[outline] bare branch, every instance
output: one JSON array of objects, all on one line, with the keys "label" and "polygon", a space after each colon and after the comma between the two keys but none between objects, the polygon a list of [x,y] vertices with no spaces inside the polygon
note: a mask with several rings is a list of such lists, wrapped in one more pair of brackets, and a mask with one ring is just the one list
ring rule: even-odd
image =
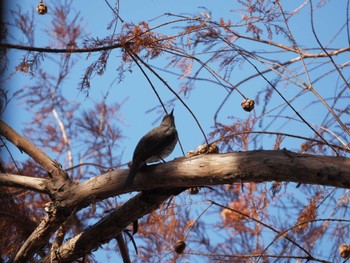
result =
[{"label": "bare branch", "polygon": [[310,7],[310,14],[311,26],[313,34],[317,42],[321,48],[330,60],[338,72],[341,78],[344,82],[347,87],[350,88],[350,85],[343,74],[342,73],[332,57],[323,46],[316,33],[314,26],[314,17],[313,19],[314,12],[313,7],[312,0],[309,1]]},{"label": "bare branch", "polygon": [[0,135],[4,136],[4,137],[12,143],[22,151],[26,153],[31,157],[38,163],[47,171],[50,173],[59,168],[57,163],[53,160],[41,150],[36,147],[30,142],[25,138],[17,133],[17,132],[7,125],[7,124],[0,120]]},{"label": "bare branch", "polygon": [[[143,192],[137,195],[94,225],[61,246],[55,254],[57,258],[45,258],[43,262],[70,262],[115,237],[131,223],[140,217],[158,208],[158,206],[173,194],[177,194],[190,186],[212,185],[239,182],[289,181],[328,185],[350,188],[350,159],[337,157],[302,155],[283,150],[281,151],[259,151],[223,154],[212,154],[180,158],[168,163],[148,167],[138,174],[132,186],[132,190],[152,190]],[[127,176],[127,170],[121,170],[101,175],[77,186],[64,193],[61,197],[66,196],[66,200],[58,200],[62,206],[72,206],[83,207],[94,200],[102,199],[112,195],[123,192],[124,182]],[[154,190],[155,185],[164,190]]]},{"label": "bare branch", "polygon": [[55,209],[53,209],[46,215],[45,215],[43,219],[37,228],[33,232],[22,246],[15,257],[14,262],[28,262],[35,252],[36,252],[44,246],[45,246],[52,235],[63,222],[65,221],[66,217],[61,214],[59,217]]},{"label": "bare branch", "polygon": [[70,167],[74,166],[73,165],[73,157],[71,148],[69,140],[67,136],[66,129],[62,121],[55,108],[52,111],[54,116],[56,119],[60,128],[64,142],[65,143],[66,143],[68,149],[67,154],[67,159]]},{"label": "bare branch", "polygon": [[27,189],[31,190],[48,194],[49,192],[48,183],[48,179],[39,178],[26,176],[12,174],[8,174],[0,173],[0,185],[17,187],[18,188]]},{"label": "bare branch", "polygon": [[167,189],[210,185],[231,184],[237,182],[287,181],[291,182],[332,186],[343,188],[350,188],[350,162],[348,158],[329,156],[318,156],[294,153],[286,150],[279,151],[260,151],[238,152],[223,154],[212,154],[178,158],[173,161],[162,164],[149,166],[138,173],[132,185],[127,189],[123,189],[129,170],[125,169],[109,172],[72,187],[66,191],[58,193],[57,201],[61,207],[84,207],[96,201],[131,191],[142,191],[154,189],[154,187]]},{"label": "bare branch", "polygon": [[113,45],[99,47],[93,48],[53,48],[47,47],[49,48],[36,47],[26,46],[14,44],[6,43],[0,43],[0,47],[5,48],[22,50],[27,51],[41,52],[48,53],[85,53],[96,52],[114,49],[117,48],[121,48],[121,44],[118,43]]},{"label": "bare branch", "polygon": [[173,195],[173,191],[169,190],[165,191],[160,191],[154,190],[147,192],[142,192],[130,199],[120,207],[115,210],[95,224],[73,238],[69,240],[58,249],[55,254],[57,258],[50,258],[48,255],[41,263],[67,262],[71,262],[110,240],[118,235],[132,222],[156,209],[167,199]]}]

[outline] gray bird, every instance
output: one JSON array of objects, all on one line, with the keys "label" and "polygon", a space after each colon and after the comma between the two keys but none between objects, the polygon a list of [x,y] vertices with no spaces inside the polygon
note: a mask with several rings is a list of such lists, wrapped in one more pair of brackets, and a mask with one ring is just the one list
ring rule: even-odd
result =
[{"label": "gray bird", "polygon": [[130,186],[140,168],[144,166],[148,163],[151,163],[159,161],[170,155],[174,149],[178,139],[178,136],[174,121],[173,110],[164,117],[160,125],[160,126],[154,128],[141,138],[136,147],[133,154],[132,165],[131,163],[129,174],[125,186]]}]

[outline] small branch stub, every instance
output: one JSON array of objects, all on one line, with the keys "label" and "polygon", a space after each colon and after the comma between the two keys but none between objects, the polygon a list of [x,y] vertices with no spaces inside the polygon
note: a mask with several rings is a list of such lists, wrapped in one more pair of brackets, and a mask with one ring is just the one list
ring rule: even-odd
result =
[{"label": "small branch stub", "polygon": [[196,151],[192,150],[191,150],[187,152],[187,156],[192,156],[204,154],[210,154],[219,153],[219,149],[217,145],[213,143],[211,144],[207,144],[199,145]]},{"label": "small branch stub", "polygon": [[248,99],[243,100],[241,104],[242,108],[246,111],[249,112],[253,110],[254,108],[255,103],[254,100],[250,99],[246,98]]}]

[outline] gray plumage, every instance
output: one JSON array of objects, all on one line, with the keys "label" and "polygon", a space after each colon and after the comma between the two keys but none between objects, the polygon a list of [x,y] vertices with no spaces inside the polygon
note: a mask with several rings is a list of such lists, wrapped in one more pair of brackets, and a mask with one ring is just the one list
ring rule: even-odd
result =
[{"label": "gray plumage", "polygon": [[136,147],[134,151],[132,162],[127,180],[126,181],[126,187],[131,185],[136,175],[140,168],[148,163],[156,162],[162,160],[166,157],[171,154],[174,149],[177,142],[178,136],[174,120],[173,109],[170,114],[166,115],[159,126],[154,128],[141,138]]}]

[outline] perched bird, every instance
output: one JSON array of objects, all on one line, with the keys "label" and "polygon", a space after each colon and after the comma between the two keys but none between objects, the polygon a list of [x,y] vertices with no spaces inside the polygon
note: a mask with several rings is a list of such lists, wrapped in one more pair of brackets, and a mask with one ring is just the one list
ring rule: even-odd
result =
[{"label": "perched bird", "polygon": [[162,160],[166,157],[171,154],[174,149],[178,139],[178,136],[174,121],[173,110],[164,117],[160,125],[160,126],[154,128],[141,138],[136,147],[133,154],[132,165],[131,163],[129,174],[125,186],[130,186],[134,179],[136,174],[142,166],[144,166],[148,163],[156,162]]}]

